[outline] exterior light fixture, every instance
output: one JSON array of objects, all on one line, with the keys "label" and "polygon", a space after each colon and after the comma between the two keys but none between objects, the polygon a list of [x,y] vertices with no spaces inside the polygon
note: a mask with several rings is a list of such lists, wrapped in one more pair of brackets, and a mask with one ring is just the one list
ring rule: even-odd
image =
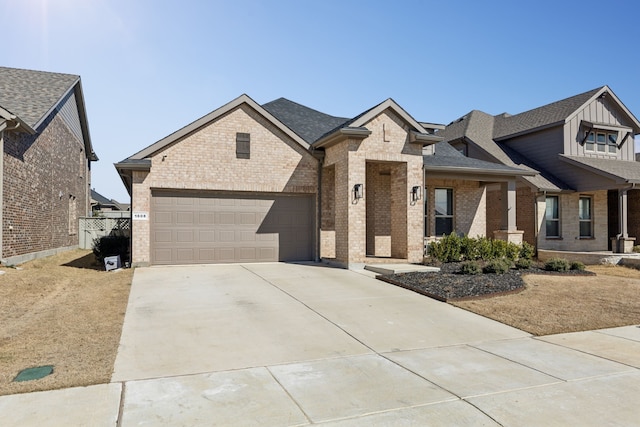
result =
[{"label": "exterior light fixture", "polygon": [[412,202],[415,202],[421,199],[422,196],[421,191],[421,186],[413,186],[411,190],[411,198]]},{"label": "exterior light fixture", "polygon": [[363,197],[363,184],[355,184],[353,188],[354,198],[356,200],[362,199]]}]

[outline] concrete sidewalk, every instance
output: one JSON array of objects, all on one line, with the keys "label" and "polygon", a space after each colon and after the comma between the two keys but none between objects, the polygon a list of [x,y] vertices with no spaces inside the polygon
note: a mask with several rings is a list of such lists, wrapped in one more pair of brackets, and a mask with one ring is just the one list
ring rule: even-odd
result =
[{"label": "concrete sidewalk", "polygon": [[535,338],[521,331],[352,271],[317,266],[316,265],[264,264],[143,268],[136,271],[111,384],[80,388],[0,397],[0,415],[3,425],[183,425],[347,425],[640,425],[640,329],[636,326]]}]

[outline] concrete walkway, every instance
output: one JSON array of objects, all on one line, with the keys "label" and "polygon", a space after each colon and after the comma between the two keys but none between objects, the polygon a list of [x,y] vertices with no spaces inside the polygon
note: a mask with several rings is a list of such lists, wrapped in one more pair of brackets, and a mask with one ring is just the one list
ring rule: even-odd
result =
[{"label": "concrete walkway", "polygon": [[203,426],[220,425],[301,426],[315,424],[330,426],[383,425],[484,425],[491,426],[640,425],[640,329],[636,326],[534,338],[523,332],[371,278],[371,274],[309,265],[281,264],[235,265],[137,268],[111,384],[71,389],[0,397],[1,425],[54,425],[131,426],[138,425]]}]

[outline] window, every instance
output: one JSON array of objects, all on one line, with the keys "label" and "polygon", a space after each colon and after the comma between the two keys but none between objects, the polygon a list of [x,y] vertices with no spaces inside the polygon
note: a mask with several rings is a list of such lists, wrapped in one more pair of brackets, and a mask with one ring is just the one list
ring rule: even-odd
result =
[{"label": "window", "polygon": [[587,196],[583,196],[579,198],[579,229],[581,238],[589,238],[593,237],[593,229],[592,206],[592,198]]},{"label": "window", "polygon": [[69,235],[73,235],[77,234],[78,224],[77,201],[75,196],[71,195],[69,197],[69,205],[68,203],[69,209],[68,215],[69,220],[68,227],[69,231]]},{"label": "window", "polygon": [[560,229],[559,206],[559,196],[546,196],[546,209],[545,213],[546,233],[546,237],[560,237]]},{"label": "window", "polygon": [[241,159],[250,159],[250,133],[236,133],[236,158]]},{"label": "window", "polygon": [[618,132],[603,132],[590,132],[586,135],[585,144],[585,150],[593,152],[615,154],[617,151],[617,146]]},{"label": "window", "polygon": [[453,189],[437,189],[435,191],[435,232],[436,236],[441,236],[447,234],[451,234],[453,231]]}]

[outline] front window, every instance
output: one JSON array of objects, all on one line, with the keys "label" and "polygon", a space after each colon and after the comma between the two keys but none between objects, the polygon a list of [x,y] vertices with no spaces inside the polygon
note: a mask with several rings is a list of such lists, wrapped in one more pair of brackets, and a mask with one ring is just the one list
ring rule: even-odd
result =
[{"label": "front window", "polygon": [[585,150],[590,152],[603,153],[616,154],[617,148],[618,132],[607,132],[601,131],[599,132],[590,132],[586,135],[585,144]]},{"label": "front window", "polygon": [[593,237],[593,228],[592,205],[592,197],[580,197],[579,202],[579,218],[580,238],[588,238]]},{"label": "front window", "polygon": [[437,189],[435,191],[435,232],[436,236],[442,236],[453,232],[453,189]]},{"label": "front window", "polygon": [[560,237],[560,228],[559,205],[559,196],[546,196],[546,209],[545,213],[546,231],[546,237]]}]

